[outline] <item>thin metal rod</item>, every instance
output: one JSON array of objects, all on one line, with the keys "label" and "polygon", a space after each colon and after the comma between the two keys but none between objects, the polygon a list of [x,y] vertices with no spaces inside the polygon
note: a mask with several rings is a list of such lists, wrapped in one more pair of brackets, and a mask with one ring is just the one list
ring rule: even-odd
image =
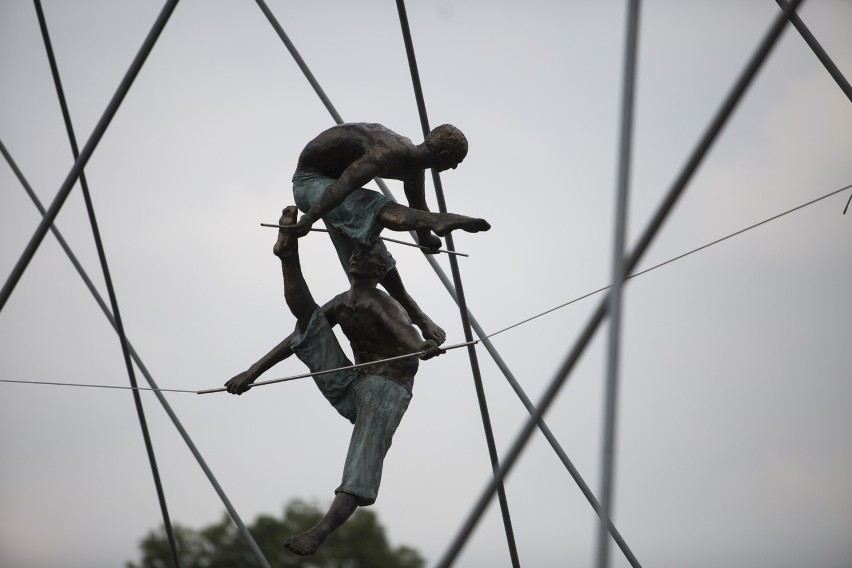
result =
[{"label": "thin metal rod", "polygon": [[622,113],[616,195],[616,206],[612,260],[612,289],[609,295],[609,333],[606,384],[604,399],[601,482],[601,501],[602,509],[597,536],[597,568],[609,568],[609,525],[613,508],[617,403],[620,355],[620,345],[622,302],[622,289],[627,273],[624,261],[625,238],[626,233],[631,157],[632,131],[640,5],[639,0],[629,0],[626,21]]},{"label": "thin metal rod", "polygon": [[[487,339],[487,335],[475,319],[469,309],[467,313],[477,334],[510,385],[515,391],[530,413],[536,412],[534,407],[492,343]],[[556,452],[596,512],[600,515],[600,505],[547,426],[542,419],[538,419],[537,424]],[[459,301],[455,288],[449,278],[432,255],[424,255],[426,259],[458,306]],[[640,564],[614,526],[610,523],[612,535],[633,567],[639,568]],[[322,93],[321,98],[327,99],[311,73],[307,69],[300,57],[300,66],[311,84],[318,93]],[[397,203],[397,200],[382,179],[375,177],[375,181],[384,195]],[[269,11],[265,11],[270,21],[277,30],[281,27]],[[333,111],[332,115],[339,124],[344,121]],[[416,239],[415,233],[411,232],[412,239]]]},{"label": "thin metal rod", "polygon": [[180,389],[165,389],[159,388],[155,389],[135,386],[107,385],[62,382],[46,381],[17,380],[11,379],[0,379],[0,382],[5,383],[57,386],[82,387],[91,388],[114,389],[124,390],[147,391],[153,391],[197,394],[197,391]]},{"label": "thin metal rod", "polygon": [[116,91],[66,178],[19,260],[0,291],[0,312],[2,310],[56,217],[85,166],[117,111],[175,8],[179,0],[168,0],[164,6]]},{"label": "thin metal rod", "polygon": [[343,120],[326,95],[298,52],[266,3],[262,0],[256,0],[256,2],[270,23],[313,88],[318,96],[337,124],[343,124]]},{"label": "thin metal rod", "polygon": [[[475,318],[472,313],[468,312],[472,327],[479,337],[481,342],[505,377],[507,381],[531,416],[536,416],[537,410],[516,379],[490,340],[488,336]],[[602,514],[601,505],[579,472],[542,418],[538,418],[536,425],[549,443],[598,516]],[[611,520],[609,521],[609,529],[615,541],[633,568],[641,568],[641,564]],[[452,298],[456,300],[456,294],[451,282],[436,261],[431,257],[427,259],[433,267]]]},{"label": "thin metal rod", "polygon": [[[373,361],[359,363],[341,367],[296,375],[282,378],[263,381],[252,384],[250,388],[283,382],[310,377],[346,370],[350,370],[413,357],[425,353],[425,350],[412,353],[406,354]],[[479,341],[473,341],[453,345],[441,348],[445,351],[476,344]],[[217,388],[215,389],[201,390],[196,392],[196,394],[207,394],[227,391],[227,388]]]},{"label": "thin metal rod", "polygon": [[[647,226],[629,258],[625,268],[628,273],[634,269],[648,248],[713,143],[777,41],[786,24],[786,14],[777,17],[746,66],[695,148],[685,166]],[[525,424],[502,463],[500,471],[488,484],[452,543],[437,565],[440,568],[451,566],[470,536],[497,489],[498,481],[505,477],[514,465],[529,439],[537,421],[542,418],[600,325],[608,311],[609,300],[608,295],[598,305],[537,406],[537,411]],[[802,0],[794,0],[791,5],[794,9]]]},{"label": "thin metal rod", "polygon": [[[378,236],[379,239],[428,251],[445,253],[447,254],[468,257],[468,254],[442,249],[434,249],[400,240],[382,236]],[[266,227],[282,229],[288,229],[292,225],[286,225],[266,223],[261,223],[261,227]],[[321,228],[311,228],[310,231],[330,233],[338,233],[340,232]]]},{"label": "thin metal rod", "polygon": [[[259,565],[265,568],[271,567],[230,501],[187,432],[162,393],[173,389],[160,389],[130,341],[128,339],[128,349],[137,367],[147,382],[219,497],[240,532],[248,543]],[[51,224],[50,228],[57,240],[103,313],[115,330],[115,320],[107,305],[68,244],[55,225]],[[42,216],[46,216],[46,210],[0,139],[0,153],[2,153],[25,190]]]},{"label": "thin metal rod", "polygon": [[[428,135],[430,129],[411,36],[404,0],[397,0],[397,7],[417,105],[424,137]],[[480,410],[493,473],[495,474],[500,470],[499,460],[478,360],[475,349],[471,346],[468,350],[471,369]],[[502,480],[500,480],[497,487],[498,497],[509,553],[513,567],[518,568],[520,564],[507,498]],[[472,341],[472,335],[463,287],[457,260],[454,256],[449,257],[463,327],[466,341]],[[439,173],[433,167],[432,176],[440,212],[446,213],[447,209]],[[453,235],[449,234],[445,237],[448,249],[454,250]]]},{"label": "thin metal rod", "polygon": [[[852,103],[852,87],[836,65],[815,37],[801,19],[793,10],[788,13],[791,22],[803,38],[846,96]],[[776,2],[783,11],[788,5],[787,0],[776,0]]]},{"label": "thin metal rod", "polygon": [[[107,261],[85,173],[81,170],[79,179],[103,275],[116,325],[116,329],[132,392],[135,406],[154,483],[173,562],[176,568],[181,568],[177,544],[171,522],[164,490],[144,410],[128,348],[116,294]],[[34,0],[35,7],[51,71],[74,160],[79,159],[79,150],[58,68],[50,39],[46,20],[40,0]]]}]

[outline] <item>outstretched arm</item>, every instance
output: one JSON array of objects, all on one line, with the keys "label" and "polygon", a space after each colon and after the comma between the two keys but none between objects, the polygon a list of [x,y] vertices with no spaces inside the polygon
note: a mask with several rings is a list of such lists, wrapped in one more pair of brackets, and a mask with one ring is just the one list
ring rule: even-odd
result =
[{"label": "outstretched arm", "polygon": [[293,354],[291,343],[293,334],[291,334],[262,357],[247,370],[240,373],[229,380],[225,384],[229,393],[239,395],[248,390],[258,377],[278,363],[284,360]]}]

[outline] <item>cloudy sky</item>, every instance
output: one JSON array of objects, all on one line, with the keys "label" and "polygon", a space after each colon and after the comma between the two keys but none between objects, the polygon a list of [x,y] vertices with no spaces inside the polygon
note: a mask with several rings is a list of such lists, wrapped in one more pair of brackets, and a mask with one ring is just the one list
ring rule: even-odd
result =
[{"label": "cloudy sky", "polygon": [[[852,563],[852,295],[852,214],[842,215],[850,190],[631,281],[625,295],[614,521],[644,566],[845,567]],[[333,121],[254,2],[183,0],[172,17],[86,169],[127,334],[161,388],[217,388],[289,333],[294,323],[284,301],[272,230],[259,227],[293,201],[289,181],[302,146]],[[491,232],[454,237],[470,309],[487,332],[496,331],[609,283],[625,10],[624,2],[409,1],[408,11],[431,124],[455,123],[469,136],[470,154],[461,167],[442,176],[449,210],[487,218]],[[137,557],[137,541],[162,522],[133,403],[128,391],[0,383],[0,565],[19,568],[118,566]],[[852,183],[852,106],[794,29],[788,29],[699,170],[642,263],[647,268]],[[628,240],[634,243],[778,11],[773,1],[647,1],[642,6]],[[275,513],[294,497],[327,505],[338,482],[350,429],[307,380],[259,388],[241,397],[173,393],[165,395],[244,521]],[[413,401],[389,452],[377,510],[393,542],[415,546],[433,563],[439,559],[487,483],[490,467],[467,356],[458,349],[420,366]],[[269,4],[345,121],[379,122],[419,143],[422,137],[394,2],[275,2]],[[47,236],[0,315],[0,379],[127,385],[127,378],[116,335],[51,234]],[[32,2],[5,0],[0,4],[0,138],[42,201],[50,203],[73,163]],[[161,8],[155,1],[43,1],[74,124],[83,146]],[[536,434],[506,484],[522,566],[590,565],[594,557],[595,515],[544,438]],[[599,332],[545,419],[592,489],[598,488],[606,335]],[[599,299],[587,299],[497,336],[492,341],[532,401],[544,392]],[[142,394],[172,520],[196,528],[219,519],[225,509],[154,395]],[[6,279],[41,219],[8,165],[0,163],[0,274]],[[418,303],[449,332],[449,344],[464,341],[457,310],[430,266],[414,250],[392,244],[403,278]],[[847,77],[852,75],[852,2],[813,0],[799,13]],[[504,454],[528,415],[485,350],[477,348],[498,448]],[[325,235],[311,234],[302,247],[305,274],[316,297],[323,301],[348,285]],[[56,223],[105,297],[97,257],[79,188],[74,188]],[[510,566],[498,508],[493,503],[457,563],[480,567]],[[292,358],[263,378],[300,374],[305,367]],[[628,565],[614,548],[613,566]]]}]

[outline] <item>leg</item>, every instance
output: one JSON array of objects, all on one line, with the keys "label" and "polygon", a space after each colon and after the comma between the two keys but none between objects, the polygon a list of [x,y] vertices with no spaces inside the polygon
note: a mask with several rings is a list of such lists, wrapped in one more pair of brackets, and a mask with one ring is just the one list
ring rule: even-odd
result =
[{"label": "leg", "polygon": [[459,229],[470,232],[488,231],[491,225],[483,219],[469,217],[452,213],[437,213],[411,208],[395,203],[388,203],[380,212],[378,216],[378,223],[386,228],[396,231],[417,230],[415,231],[432,230],[439,236],[444,236],[454,230]]},{"label": "leg", "polygon": [[443,344],[446,339],[446,334],[444,330],[436,324],[422,311],[418,305],[405,289],[397,269],[393,267],[385,276],[381,283],[391,297],[400,303],[406,311],[414,324],[421,329],[424,339],[435,341],[439,345]]},{"label": "leg", "polygon": [[[281,259],[282,272],[284,283],[285,299],[290,310],[297,319],[301,331],[305,330],[317,305],[312,296],[302,274],[298,251],[298,239],[292,236],[286,230],[279,230],[278,239],[273,248],[273,253]],[[279,221],[280,225],[290,225],[295,223],[299,210],[294,206],[288,206],[283,210]]]},{"label": "leg", "polygon": [[285,543],[286,548],[297,555],[305,556],[314,554],[330,533],[337,529],[353,514],[357,507],[357,498],[347,493],[338,492],[329,510],[319,523],[307,531],[290,537]]}]

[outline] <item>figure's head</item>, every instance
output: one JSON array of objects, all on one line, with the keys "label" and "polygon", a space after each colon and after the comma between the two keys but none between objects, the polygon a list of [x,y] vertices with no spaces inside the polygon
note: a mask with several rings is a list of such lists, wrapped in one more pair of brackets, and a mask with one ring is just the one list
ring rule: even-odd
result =
[{"label": "figure's head", "polygon": [[377,241],[371,246],[356,245],[351,254],[349,268],[350,275],[357,278],[381,280],[391,267],[391,260],[386,249]]},{"label": "figure's head", "polygon": [[465,157],[468,151],[468,143],[466,138],[460,130],[448,123],[435,128],[426,136],[424,144],[429,151],[433,158],[432,166],[439,171],[455,168]]}]

